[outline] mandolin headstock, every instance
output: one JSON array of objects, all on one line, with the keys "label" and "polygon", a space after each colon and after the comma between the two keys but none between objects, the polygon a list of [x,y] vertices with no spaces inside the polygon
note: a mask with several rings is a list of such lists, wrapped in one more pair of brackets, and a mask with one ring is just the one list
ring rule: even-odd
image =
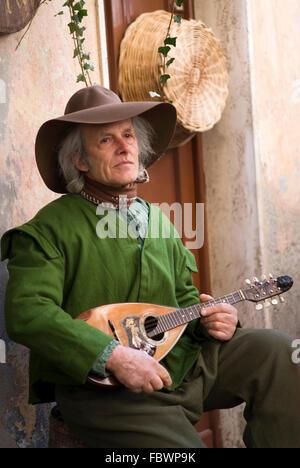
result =
[{"label": "mandolin headstock", "polygon": [[[260,281],[255,277],[252,282],[250,280],[246,280],[248,287],[242,290],[241,291],[247,301],[255,302],[256,303],[261,303],[261,301],[266,301],[266,305],[274,305],[278,303],[277,296],[278,296],[280,301],[284,303],[284,299],[280,295],[286,292],[292,287],[293,283],[293,279],[287,275],[274,278],[272,276],[268,279],[264,279]],[[262,309],[264,305],[258,304],[258,309]],[[268,301],[269,298],[272,301]]]}]

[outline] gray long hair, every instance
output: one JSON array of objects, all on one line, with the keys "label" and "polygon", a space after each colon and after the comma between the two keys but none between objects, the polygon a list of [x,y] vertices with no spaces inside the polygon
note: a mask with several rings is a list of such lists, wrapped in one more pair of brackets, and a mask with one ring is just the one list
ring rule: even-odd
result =
[{"label": "gray long hair", "polygon": [[[82,157],[89,167],[92,167],[84,146],[80,131],[80,126],[78,123],[63,140],[60,145],[58,151],[58,157],[59,169],[66,182],[66,188],[69,193],[80,193],[84,185],[84,173],[78,170],[74,165],[71,158],[72,154],[77,153]],[[154,152],[152,145],[154,134],[152,127],[148,121],[141,117],[132,117],[132,122],[137,140],[139,153],[139,171],[138,178],[142,175],[149,160],[153,156]]]}]

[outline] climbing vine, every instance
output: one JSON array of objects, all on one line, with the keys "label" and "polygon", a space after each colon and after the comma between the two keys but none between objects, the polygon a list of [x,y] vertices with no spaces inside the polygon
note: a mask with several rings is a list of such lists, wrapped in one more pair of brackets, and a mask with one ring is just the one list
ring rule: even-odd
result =
[{"label": "climbing vine", "polygon": [[[73,58],[78,60],[81,73],[77,77],[77,82],[84,82],[86,86],[91,86],[92,84],[89,72],[94,71],[94,66],[90,58],[90,53],[85,51],[82,44],[85,42],[84,33],[86,27],[82,25],[83,20],[88,14],[87,10],[85,7],[85,0],[68,0],[61,6],[67,8],[70,17],[70,21],[68,24],[69,32],[72,38],[74,46],[73,53]],[[33,17],[19,42],[16,48],[18,48],[25,35],[28,31],[32,23],[34,17]],[[42,0],[35,13],[36,13],[43,4],[48,4],[53,0]],[[65,10],[61,10],[54,16],[59,16],[65,14]]]},{"label": "climbing vine", "polygon": [[[85,40],[84,36],[84,32],[87,28],[81,24],[84,17],[88,16],[87,8],[86,10],[85,5],[85,0],[80,0],[76,2],[76,4],[74,0],[67,0],[63,5],[63,7],[67,7],[69,11],[71,21],[68,24],[69,32],[71,35],[74,43],[73,58],[77,58],[81,71],[81,72],[77,77],[77,82],[83,81],[88,87],[92,85],[89,72],[94,70],[94,66],[90,59],[90,53],[85,52],[83,48],[83,44]],[[63,9],[55,16],[64,14]]]},{"label": "climbing vine", "polygon": [[[174,57],[168,59],[168,55],[171,50],[171,47],[176,47],[177,43],[177,37],[171,37],[170,34],[171,26],[173,22],[180,24],[183,17],[179,14],[175,14],[175,6],[180,7],[184,4],[184,0],[172,0],[171,7],[171,15],[166,35],[164,40],[163,45],[158,48],[158,53],[162,55],[163,59],[163,72],[160,76],[161,88],[161,95],[155,92],[151,91],[149,93],[151,97],[160,97],[163,101],[168,100],[165,93],[165,87],[168,81],[171,77],[170,73],[168,69],[173,62],[176,61]],[[173,101],[168,101],[171,103]]]},{"label": "climbing vine", "polygon": [[[90,53],[84,50],[83,45],[85,40],[84,33],[87,29],[82,23],[84,18],[89,15],[85,5],[85,0],[67,0],[61,7],[67,8],[70,18],[68,25],[69,31],[74,45],[73,54],[73,58],[78,60],[80,71],[77,77],[77,82],[84,82],[86,86],[91,86],[92,82],[90,76],[90,72],[95,70],[92,61],[91,63]],[[177,37],[171,37],[170,32],[173,21],[180,24],[182,19],[182,15],[174,13],[176,6],[181,8],[185,0],[172,0],[171,5],[171,16],[167,31],[163,44],[158,49],[158,53],[162,55],[163,59],[163,72],[160,77],[161,87],[161,95],[155,92],[151,91],[149,93],[151,97],[159,97],[163,100],[167,100],[165,92],[165,87],[168,81],[171,77],[169,70],[170,65],[175,61],[174,57],[168,59],[168,55],[172,47],[176,47]],[[17,45],[17,49],[28,31],[33,21],[34,15]],[[43,4],[48,4],[53,0],[41,0],[39,7],[36,9],[35,14]],[[62,8],[55,16],[59,16],[66,13]]]}]

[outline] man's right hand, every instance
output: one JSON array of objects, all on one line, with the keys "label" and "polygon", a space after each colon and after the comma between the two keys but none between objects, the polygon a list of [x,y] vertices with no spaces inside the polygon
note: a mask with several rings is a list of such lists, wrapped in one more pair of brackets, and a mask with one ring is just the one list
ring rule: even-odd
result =
[{"label": "man's right hand", "polygon": [[144,351],[134,349],[126,346],[118,345],[113,351],[106,363],[106,367],[119,381],[121,383],[132,391],[138,393],[143,392],[150,393],[156,390],[162,389],[164,385],[168,387],[173,383],[170,376],[166,369],[153,358]]}]

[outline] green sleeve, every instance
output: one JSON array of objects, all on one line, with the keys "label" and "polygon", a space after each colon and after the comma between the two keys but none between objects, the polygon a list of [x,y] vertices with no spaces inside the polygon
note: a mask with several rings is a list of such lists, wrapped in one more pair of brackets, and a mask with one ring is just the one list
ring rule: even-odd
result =
[{"label": "green sleeve", "polygon": [[65,262],[63,257],[54,246],[48,245],[48,241],[38,235],[30,235],[19,230],[11,230],[5,237],[2,243],[2,255],[4,246],[9,260],[8,264],[9,278],[6,292],[5,307],[6,328],[11,339],[29,348],[50,363],[61,372],[69,376],[79,384],[85,383],[88,374],[96,358],[112,340],[110,336],[91,326],[82,320],[75,320],[63,309],[64,295],[64,282]]}]

